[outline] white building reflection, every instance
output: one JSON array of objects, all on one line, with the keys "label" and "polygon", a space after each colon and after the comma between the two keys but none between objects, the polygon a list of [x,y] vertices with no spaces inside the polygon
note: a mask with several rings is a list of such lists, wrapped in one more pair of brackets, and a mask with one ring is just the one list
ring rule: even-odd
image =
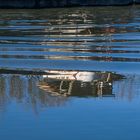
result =
[{"label": "white building reflection", "polygon": [[103,96],[113,96],[114,98],[114,94],[112,92],[112,86],[114,81],[122,78],[121,75],[117,75],[113,73],[107,72],[97,72],[79,71],[47,71],[48,73],[48,75],[43,75],[43,80],[39,85],[40,88],[52,94],[52,95],[71,96],[96,96],[94,97]]},{"label": "white building reflection", "polygon": [[99,72],[77,71],[62,71],[48,70],[50,71],[46,71],[46,74],[40,75],[30,75],[29,73],[26,75],[17,74],[1,74],[0,77],[0,111],[2,111],[11,101],[15,101],[26,106],[33,108],[34,111],[37,111],[40,107],[55,106],[60,106],[65,105],[65,104],[70,98],[68,97],[91,97],[89,98],[98,97],[112,97],[115,99],[126,99],[130,101],[136,97],[139,93],[139,76],[129,76],[125,79],[123,75],[115,74],[117,73],[105,72]]}]

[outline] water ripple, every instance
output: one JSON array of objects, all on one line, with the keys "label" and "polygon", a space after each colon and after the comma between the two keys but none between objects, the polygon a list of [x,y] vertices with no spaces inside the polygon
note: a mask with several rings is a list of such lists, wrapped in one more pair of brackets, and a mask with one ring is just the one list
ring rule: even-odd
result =
[{"label": "water ripple", "polygon": [[[40,10],[36,10],[29,11],[19,10],[14,12],[9,10],[5,13],[2,9],[0,12],[5,14],[1,14],[0,25],[0,68],[3,69],[15,69],[19,68],[24,69],[34,69],[38,70],[51,69],[57,69],[84,70],[97,70],[101,71],[105,70],[109,71],[126,72],[133,72],[132,71],[139,72],[135,69],[140,67],[140,27],[139,18],[140,12],[139,8],[131,7],[128,11],[127,7],[123,9],[119,7],[103,9],[101,13],[98,7],[94,9],[92,8],[80,8],[68,10],[66,9],[61,10],[61,9]],[[58,16],[55,15],[59,12]],[[123,15],[120,13],[124,13]]]}]

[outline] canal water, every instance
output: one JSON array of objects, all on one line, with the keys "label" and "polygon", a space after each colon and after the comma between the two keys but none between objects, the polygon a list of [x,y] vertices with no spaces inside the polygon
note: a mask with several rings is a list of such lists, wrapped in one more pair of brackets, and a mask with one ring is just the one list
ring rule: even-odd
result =
[{"label": "canal water", "polygon": [[48,9],[39,9],[33,10],[19,9],[21,10],[13,9],[0,10],[0,139],[3,140],[31,140],[29,139],[38,140],[54,140],[58,139],[63,140],[92,140],[133,140],[131,139],[139,140],[140,136],[139,132],[140,126],[140,6],[127,6],[125,7],[101,7]]}]

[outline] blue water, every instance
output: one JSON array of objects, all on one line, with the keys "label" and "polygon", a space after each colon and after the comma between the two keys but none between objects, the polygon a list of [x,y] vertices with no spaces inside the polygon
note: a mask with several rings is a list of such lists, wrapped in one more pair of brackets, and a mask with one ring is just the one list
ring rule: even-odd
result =
[{"label": "blue water", "polygon": [[128,6],[124,7],[102,7],[47,9],[38,9],[34,10],[18,9],[10,10],[12,9],[0,10],[0,139],[3,140],[31,140],[29,139],[38,140],[54,140],[58,139],[63,140],[92,140],[125,140],[140,139],[139,131],[140,125],[140,35],[140,6]]}]

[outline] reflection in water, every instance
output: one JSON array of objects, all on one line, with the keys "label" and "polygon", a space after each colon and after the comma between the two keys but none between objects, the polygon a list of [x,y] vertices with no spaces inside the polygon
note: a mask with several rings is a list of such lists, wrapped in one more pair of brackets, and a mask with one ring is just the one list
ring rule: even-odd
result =
[{"label": "reflection in water", "polygon": [[65,97],[53,97],[48,94],[45,94],[42,90],[41,92],[37,86],[36,86],[39,81],[40,81],[42,76],[35,76],[31,75],[27,76],[23,75],[0,75],[0,110],[4,108],[5,105],[9,103],[9,101],[17,101],[17,102],[25,105],[25,106],[33,108],[33,110],[37,111],[41,105],[41,107],[52,106],[59,106],[64,104],[67,100]]},{"label": "reflection in water", "polygon": [[63,105],[73,97],[114,97],[114,99],[127,99],[131,101],[131,100],[137,96],[139,96],[139,94],[135,94],[139,92],[139,82],[140,76],[138,75],[125,75],[125,76],[118,74],[110,72],[99,72],[77,71],[65,71],[49,70],[45,72],[47,73],[46,74],[40,75],[31,75],[28,73],[27,75],[13,74],[1,74],[0,77],[0,110],[2,111],[5,107],[5,106],[11,102],[15,101],[28,107],[32,108],[36,111],[41,107],[54,106],[58,106]]},{"label": "reflection in water", "polygon": [[[19,10],[15,11],[7,10],[0,10],[0,61],[1,59],[0,67],[2,68],[17,69],[15,68],[28,69],[40,69],[38,70],[47,69],[75,70],[106,71],[116,71],[118,72],[127,71],[131,72],[131,68],[138,67],[139,69],[140,55],[140,50],[139,43],[140,37],[139,28],[140,24],[139,13],[139,6],[121,8],[123,7],[108,7],[107,9],[103,7],[89,8],[56,9],[28,10]],[[127,70],[123,68],[127,66]],[[132,65],[132,67],[128,66]]]},{"label": "reflection in water", "polygon": [[[127,88],[124,87],[126,80],[119,81],[119,89],[116,88],[116,81],[122,79],[123,76],[113,73],[116,71],[120,73],[139,73],[140,51],[140,47],[139,43],[140,37],[139,29],[140,25],[140,13],[139,6],[135,6],[133,7],[113,7],[115,8],[110,7],[106,8],[102,7],[90,8],[55,9],[29,10],[0,10],[0,69],[4,74],[0,76],[0,105],[4,106],[13,98],[20,102],[23,102],[31,105],[35,108],[37,108],[38,104],[47,105],[59,105],[64,103],[68,98],[65,96],[104,96],[106,95],[113,96],[117,94],[120,97],[124,97],[130,92],[132,93],[133,80],[128,80],[131,81],[129,86],[130,88],[129,92],[126,92]],[[43,70],[50,69],[69,70],[67,71],[48,71],[49,75],[37,76],[38,73],[30,73],[35,76],[14,75],[18,69],[23,70],[30,70],[25,74],[29,74],[31,70]],[[85,71],[111,71],[109,72],[87,72]],[[7,69],[13,69],[13,76]],[[66,95],[64,96],[51,96],[55,94],[60,95]],[[131,98],[133,97],[130,93],[127,97]],[[135,79],[131,75],[129,79]],[[114,93],[113,89],[119,90]]]},{"label": "reflection in water", "polygon": [[[38,9],[34,10],[16,9],[0,10],[0,100],[0,137],[2,140],[17,139],[25,140],[32,139],[37,140],[43,138],[51,140],[58,139],[78,139],[82,140],[88,139],[109,140],[116,139],[125,140],[139,139],[139,125],[140,111],[139,107],[140,83],[140,12],[140,6],[132,6],[128,7],[98,7],[58,9]],[[31,110],[42,113],[36,120]],[[26,109],[30,111],[25,112]],[[1,116],[3,117],[1,122]]]},{"label": "reflection in water", "polygon": [[[0,108],[4,110],[4,106],[10,102],[13,101],[32,107],[35,111],[37,111],[39,106],[41,107],[50,106],[59,106],[64,104],[69,98],[65,96],[73,96],[86,97],[91,96],[95,97],[102,96],[115,96],[112,90],[113,90],[113,84],[114,82],[123,78],[123,77],[124,76],[113,73],[107,72],[95,72],[73,71],[58,71],[50,70],[52,71],[47,71],[47,75],[29,75],[7,74],[1,74],[0,77]],[[57,96],[60,95],[62,96]]]},{"label": "reflection in water", "polygon": [[[40,88],[49,92],[54,95],[74,96],[103,96],[107,95],[114,96],[112,93],[112,85],[114,81],[118,80],[123,78],[123,76],[115,74],[116,73],[102,72],[93,72],[75,71],[49,71],[50,74],[45,76],[45,75],[43,76],[44,80],[40,82],[39,86]],[[51,74],[52,72],[52,76]]]},{"label": "reflection in water", "polygon": [[[69,98],[65,96],[90,97],[112,96],[114,97],[115,96],[113,92],[113,84],[114,82],[123,78],[123,77],[124,76],[113,73],[107,72],[95,72],[73,71],[57,71],[51,70],[53,71],[47,71],[47,75],[29,75],[7,74],[1,74],[0,77],[0,109],[4,109],[4,106],[10,102],[15,101],[21,104],[32,107],[35,111],[37,111],[39,107],[53,106],[57,106],[64,105]],[[60,95],[62,96],[57,96]]]}]

